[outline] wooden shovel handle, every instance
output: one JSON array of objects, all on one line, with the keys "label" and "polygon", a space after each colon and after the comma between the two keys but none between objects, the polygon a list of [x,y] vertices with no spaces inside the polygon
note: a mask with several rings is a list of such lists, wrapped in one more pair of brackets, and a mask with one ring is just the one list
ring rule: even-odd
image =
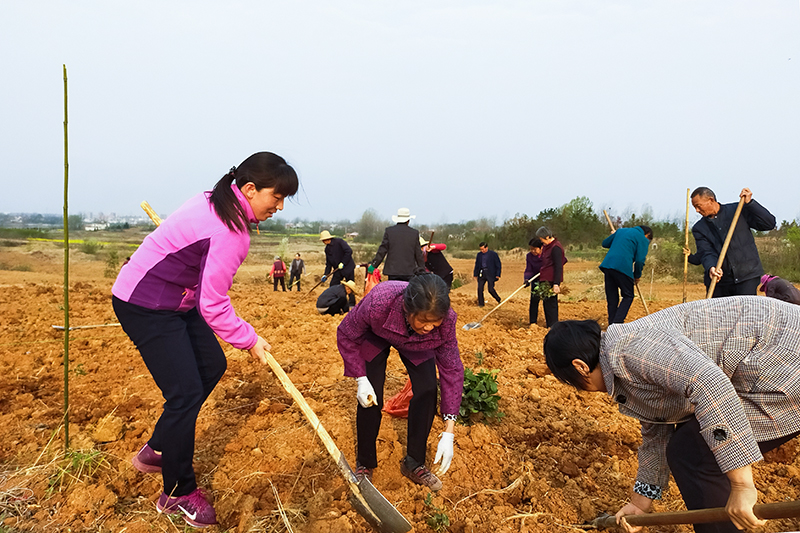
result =
[{"label": "wooden shovel handle", "polygon": [[156,212],[152,208],[147,201],[142,201],[140,205],[156,226],[160,226],[162,220]]},{"label": "wooden shovel handle", "polygon": [[321,424],[320,420],[299,391],[294,385],[282,368],[274,358],[270,352],[265,351],[265,355],[267,363],[286,391],[290,394],[301,410],[323,443],[325,447],[334,460],[338,464],[341,456],[341,452],[335,444],[329,434]]},{"label": "wooden shovel handle", "polygon": [[606,210],[604,208],[603,212],[608,223],[612,232],[616,230],[615,229],[614,225],[611,220]]},{"label": "wooden shovel handle", "polygon": [[[723,507],[687,511],[656,513],[625,516],[626,520],[630,526],[643,526],[689,524],[730,521],[730,517]],[[800,516],[800,501],[759,504],[753,507],[754,514],[760,519],[773,519],[792,518]],[[605,518],[603,527],[611,527],[616,525],[615,517]]]},{"label": "wooden shovel handle", "polygon": [[[744,204],[744,197],[741,197],[734,215],[716,265],[716,270],[721,270],[732,236],[736,226]],[[712,298],[717,281],[716,278],[712,276],[706,298],[707,299]]]},{"label": "wooden shovel handle", "polygon": [[506,299],[501,302],[484,316],[478,323],[479,324],[481,323],[500,307],[508,301],[528,284],[540,276],[538,272],[537,274],[533,276],[524,284],[517,289],[510,295]]}]

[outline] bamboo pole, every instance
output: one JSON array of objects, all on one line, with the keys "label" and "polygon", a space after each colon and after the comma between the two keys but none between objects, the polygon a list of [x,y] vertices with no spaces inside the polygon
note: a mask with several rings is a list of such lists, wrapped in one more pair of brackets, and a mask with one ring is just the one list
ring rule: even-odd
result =
[{"label": "bamboo pole", "polygon": [[[689,246],[689,218],[691,201],[690,196],[690,189],[687,188],[686,212],[685,223],[685,244],[684,246],[687,250]],[[687,291],[688,269],[688,255],[684,253],[684,270],[683,293],[683,303],[687,302]]]},{"label": "bamboo pole", "polygon": [[64,97],[64,191],[63,218],[64,250],[64,284],[63,288],[64,296],[64,352],[63,356],[64,376],[64,410],[63,414],[64,432],[64,448],[65,456],[69,451],[69,333],[70,329],[69,322],[69,238],[68,193],[69,170],[68,153],[68,112],[67,71],[65,63],[63,69]]},{"label": "bamboo pole", "polygon": [[[741,212],[744,204],[744,197],[741,197],[735,212],[725,240],[716,265],[716,270],[720,271],[731,240]],[[711,276],[711,279],[708,291],[706,297],[707,300],[712,297],[714,292],[717,281],[717,277]]]}]

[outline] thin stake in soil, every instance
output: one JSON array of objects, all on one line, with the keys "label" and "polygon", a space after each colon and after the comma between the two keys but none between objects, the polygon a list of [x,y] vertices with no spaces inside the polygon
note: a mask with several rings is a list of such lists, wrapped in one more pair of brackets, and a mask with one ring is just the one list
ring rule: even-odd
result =
[{"label": "thin stake in soil", "polygon": [[63,69],[64,95],[64,192],[63,219],[64,247],[64,284],[63,288],[64,298],[64,352],[63,356],[64,376],[64,407],[63,411],[64,431],[64,452],[66,456],[69,451],[69,420],[68,416],[69,408],[69,284],[69,235],[68,212],[68,180],[69,174],[68,151],[68,103],[67,80],[67,71],[65,63]]}]

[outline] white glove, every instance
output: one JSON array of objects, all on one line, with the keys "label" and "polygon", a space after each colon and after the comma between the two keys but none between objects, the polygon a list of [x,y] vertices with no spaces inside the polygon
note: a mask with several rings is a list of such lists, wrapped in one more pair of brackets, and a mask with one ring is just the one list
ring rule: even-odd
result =
[{"label": "white glove", "polygon": [[437,472],[437,475],[444,475],[449,468],[454,454],[454,433],[443,432],[440,437],[434,462],[436,465],[441,459],[441,464]]},{"label": "white glove", "polygon": [[365,408],[372,406],[377,406],[376,399],[376,395],[373,387],[366,376],[363,376],[356,379],[358,387],[357,392],[357,399],[360,405]]}]

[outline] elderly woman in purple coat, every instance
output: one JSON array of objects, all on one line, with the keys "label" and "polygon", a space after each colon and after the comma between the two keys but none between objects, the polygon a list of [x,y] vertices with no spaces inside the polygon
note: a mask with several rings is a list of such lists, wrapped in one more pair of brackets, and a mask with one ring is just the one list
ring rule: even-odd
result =
[{"label": "elderly woman in purple coat", "polygon": [[453,455],[454,425],[461,403],[464,370],[456,338],[456,314],[451,308],[447,286],[440,277],[429,273],[413,277],[409,282],[397,281],[384,282],[374,287],[340,324],[337,335],[338,348],[344,362],[344,374],[357,380],[357,456],[356,475],[359,480],[366,476],[370,481],[377,464],[376,442],[381,422],[386,365],[391,347],[395,347],[408,372],[413,392],[409,407],[407,445],[407,453],[400,465],[401,473],[416,483],[438,492],[442,487],[442,482],[426,465],[427,440],[436,414],[437,386],[436,371],[438,367],[441,390],[441,411],[446,427],[440,437],[434,464],[441,463],[437,473],[442,476],[449,468]]}]

